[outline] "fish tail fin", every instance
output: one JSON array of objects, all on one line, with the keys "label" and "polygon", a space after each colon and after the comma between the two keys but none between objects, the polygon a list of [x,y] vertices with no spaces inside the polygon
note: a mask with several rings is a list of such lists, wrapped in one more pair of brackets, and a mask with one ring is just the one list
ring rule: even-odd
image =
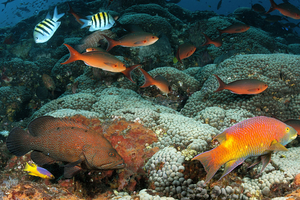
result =
[{"label": "fish tail fin", "polygon": [[156,84],[154,83],[155,81],[146,71],[141,68],[139,68],[143,74],[145,79],[145,81],[143,85],[141,86],[139,87],[142,88],[143,88]]},{"label": "fish tail fin", "polygon": [[132,82],[135,83],[132,78],[131,76],[131,72],[136,68],[139,66],[142,66],[139,64],[135,65],[133,65],[127,68],[125,68],[127,69],[121,72]]},{"label": "fish tail fin", "polygon": [[220,146],[216,148],[206,152],[204,152],[194,157],[192,160],[199,160],[202,164],[207,174],[206,178],[205,183],[209,182],[211,179],[219,169],[224,163],[219,159],[217,158],[222,158],[222,152],[218,151],[220,150]]},{"label": "fish tail fin", "polygon": [[91,26],[91,20],[84,19],[80,18],[80,22],[81,20],[83,24],[82,23],[81,29],[86,27]]},{"label": "fish tail fin", "polygon": [[111,50],[113,47],[117,45],[117,41],[114,40],[105,35],[101,35],[107,40],[108,44],[108,45],[106,50],[107,52]]},{"label": "fish tail fin", "polygon": [[31,149],[30,145],[28,145],[28,143],[30,140],[30,139],[32,136],[25,131],[18,127],[14,128],[13,128],[7,138],[6,143],[8,150],[13,154],[17,156],[22,156],[29,152]]},{"label": "fish tail fin", "polygon": [[54,10],[54,14],[52,20],[56,22],[57,21],[62,17],[66,14],[65,13],[59,14],[58,15],[57,7],[57,5]]},{"label": "fish tail fin", "polygon": [[221,91],[225,89],[226,89],[226,83],[223,82],[217,75],[213,74],[217,79],[219,83],[219,87],[215,92]]},{"label": "fish tail fin", "polygon": [[75,61],[80,60],[81,54],[78,52],[73,48],[69,45],[68,44],[64,44],[68,49],[70,53],[70,56],[68,60],[60,64],[67,64]]},{"label": "fish tail fin", "polygon": [[[203,36],[204,34],[205,40],[205,42],[200,46],[204,46],[207,45],[212,44],[212,40],[205,34],[202,32]],[[219,32],[220,32],[220,31],[218,28]]]},{"label": "fish tail fin", "polygon": [[275,0],[270,0],[271,5],[270,9],[265,13],[267,14],[277,9],[278,6],[277,5],[274,1]]},{"label": "fish tail fin", "polygon": [[217,29],[219,33],[220,36],[221,34],[222,36],[223,32],[222,30],[217,28]]},{"label": "fish tail fin", "polygon": [[68,13],[72,14],[73,12],[74,14],[74,11],[71,6],[69,2],[67,2],[69,8]]}]

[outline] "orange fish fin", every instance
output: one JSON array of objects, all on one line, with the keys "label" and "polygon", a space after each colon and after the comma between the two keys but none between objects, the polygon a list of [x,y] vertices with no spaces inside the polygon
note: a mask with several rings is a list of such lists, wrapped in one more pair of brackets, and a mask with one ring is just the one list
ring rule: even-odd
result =
[{"label": "orange fish fin", "polygon": [[226,89],[226,83],[223,82],[217,75],[213,74],[217,79],[219,83],[219,87],[215,92],[221,91],[225,89]]},{"label": "orange fish fin", "polygon": [[182,64],[183,64],[182,60],[180,58],[180,47],[178,47],[176,55],[177,60]]},{"label": "orange fish fin", "polygon": [[267,153],[269,154],[262,155],[261,158],[262,165],[261,172],[257,175],[260,175],[264,170],[269,163],[270,163],[271,159],[271,153]]},{"label": "orange fish fin", "polygon": [[239,165],[243,163],[245,159],[246,158],[242,158],[237,160],[231,160],[229,161],[225,164],[225,168],[223,173],[220,179],[219,180],[223,178],[223,177],[229,173],[235,168]]},{"label": "orange fish fin", "polygon": [[77,173],[82,170],[81,167],[77,166],[72,166],[74,167],[65,167],[64,170],[64,177],[67,178],[71,178]]},{"label": "orange fish fin", "polygon": [[66,61],[60,64],[67,64],[81,59],[82,55],[72,47],[70,45],[66,44],[64,44],[68,49],[70,53],[70,56],[67,61]]},{"label": "orange fish fin", "polygon": [[224,142],[225,140],[226,142],[226,132],[223,132],[214,137],[212,141],[217,140],[218,140],[220,144]]},{"label": "orange fish fin", "polygon": [[271,143],[270,147],[266,150],[271,151],[288,151],[288,149],[281,144],[277,142],[278,141],[274,139]]},{"label": "orange fish fin", "polygon": [[6,140],[6,145],[9,151],[15,155],[18,156],[22,156],[29,152],[31,150],[30,145],[27,144],[30,142],[32,136],[22,129],[18,127],[14,127],[10,132]]},{"label": "orange fish fin", "polygon": [[146,87],[153,85],[155,85],[155,79],[152,78],[146,71],[141,68],[139,68],[143,74],[145,79],[145,81],[143,85],[139,87],[143,88]]},{"label": "orange fish fin", "polygon": [[32,151],[30,155],[31,159],[36,163],[39,165],[51,164],[56,162],[55,160],[50,157],[46,155],[41,152],[37,151]]},{"label": "orange fish fin", "polygon": [[278,6],[277,5],[274,1],[275,0],[270,0],[271,5],[270,9],[265,13],[267,14],[277,9]]},{"label": "orange fish fin", "polygon": [[137,67],[142,65],[138,64],[136,65],[131,66],[127,68],[125,68],[127,69],[121,72],[132,82],[135,83],[132,78],[131,76],[131,72]]},{"label": "orange fish fin", "polygon": [[105,35],[101,35],[107,40],[108,44],[108,45],[106,50],[107,52],[111,50],[113,47],[117,45],[117,41],[114,40]]},{"label": "orange fish fin", "polygon": [[205,38],[205,42],[200,46],[203,46],[208,45],[213,43],[213,42],[207,35],[202,32],[202,34],[203,34]]},{"label": "orange fish fin", "polygon": [[206,178],[205,183],[209,182],[210,180],[215,174],[218,170],[223,164],[224,163],[221,163],[217,162],[216,157],[217,156],[215,150],[217,149],[212,149],[212,150],[205,152],[202,153],[193,158],[192,160],[199,160],[202,164],[204,168],[207,173],[207,174]]}]

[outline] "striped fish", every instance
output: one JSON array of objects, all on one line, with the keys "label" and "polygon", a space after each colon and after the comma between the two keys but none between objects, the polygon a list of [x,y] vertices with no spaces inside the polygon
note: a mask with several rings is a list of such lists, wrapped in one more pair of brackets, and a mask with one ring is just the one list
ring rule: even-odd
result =
[{"label": "striped fish", "polygon": [[48,41],[53,35],[60,25],[62,23],[58,21],[63,15],[64,17],[64,13],[60,14],[58,14],[57,9],[55,6],[53,18],[51,19],[49,12],[45,18],[46,19],[36,25],[34,29],[33,36],[36,43],[44,43]]},{"label": "striped fish", "polygon": [[84,22],[84,23],[81,28],[86,28],[84,27],[90,26],[89,31],[93,32],[91,31],[101,30],[101,31],[109,29],[114,25],[115,21],[114,19],[109,13],[105,12],[99,12],[99,13],[92,15],[86,17],[89,19],[80,19],[80,21]]}]

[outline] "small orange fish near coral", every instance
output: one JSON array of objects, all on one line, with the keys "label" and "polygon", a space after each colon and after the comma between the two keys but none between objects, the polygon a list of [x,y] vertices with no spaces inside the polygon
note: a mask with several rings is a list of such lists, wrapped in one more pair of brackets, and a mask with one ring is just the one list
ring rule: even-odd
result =
[{"label": "small orange fish near coral", "polygon": [[182,60],[189,57],[195,52],[196,48],[195,46],[189,43],[185,43],[180,45],[179,46],[177,50],[176,57],[179,62],[182,63]]},{"label": "small orange fish near coral", "polygon": [[268,88],[268,85],[263,82],[256,79],[249,79],[237,80],[227,84],[222,81],[218,76],[214,74],[214,75],[217,79],[219,83],[219,87],[215,92],[221,91],[225,89],[229,90],[233,93],[238,94],[258,94],[262,92]]},{"label": "small orange fish near coral", "polygon": [[242,23],[238,23],[234,24],[226,28],[221,30],[220,29],[216,29],[219,31],[220,35],[224,33],[232,34],[235,33],[240,33],[245,32],[250,29],[250,26]]},{"label": "small orange fish near coral", "polygon": [[206,35],[207,34],[202,33],[204,36],[206,40],[204,44],[200,45],[203,46],[207,45],[212,44],[216,47],[221,47],[223,42],[222,41],[222,37],[220,36],[217,38],[213,40]]},{"label": "small orange fish near coral", "polygon": [[271,159],[271,153],[275,151],[288,151],[284,146],[293,140],[297,137],[297,133],[295,129],[276,119],[263,116],[258,116],[240,122],[227,129],[213,139],[218,140],[220,144],[218,147],[200,154],[193,158],[192,160],[199,160],[202,164],[207,174],[205,182],[209,182],[221,166],[225,164],[224,172],[220,179],[229,173],[235,168],[240,165],[248,158],[254,156],[261,156],[262,170],[267,166]]}]

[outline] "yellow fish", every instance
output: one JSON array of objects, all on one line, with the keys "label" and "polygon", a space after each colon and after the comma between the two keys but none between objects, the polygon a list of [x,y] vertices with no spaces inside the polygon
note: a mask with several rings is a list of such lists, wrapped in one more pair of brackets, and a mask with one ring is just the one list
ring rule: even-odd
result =
[{"label": "yellow fish", "polygon": [[25,171],[29,172],[28,174],[33,176],[37,176],[42,178],[45,179],[54,179],[55,177],[47,170],[41,167],[38,167],[36,164],[32,163],[33,164],[26,163],[24,170]]}]

